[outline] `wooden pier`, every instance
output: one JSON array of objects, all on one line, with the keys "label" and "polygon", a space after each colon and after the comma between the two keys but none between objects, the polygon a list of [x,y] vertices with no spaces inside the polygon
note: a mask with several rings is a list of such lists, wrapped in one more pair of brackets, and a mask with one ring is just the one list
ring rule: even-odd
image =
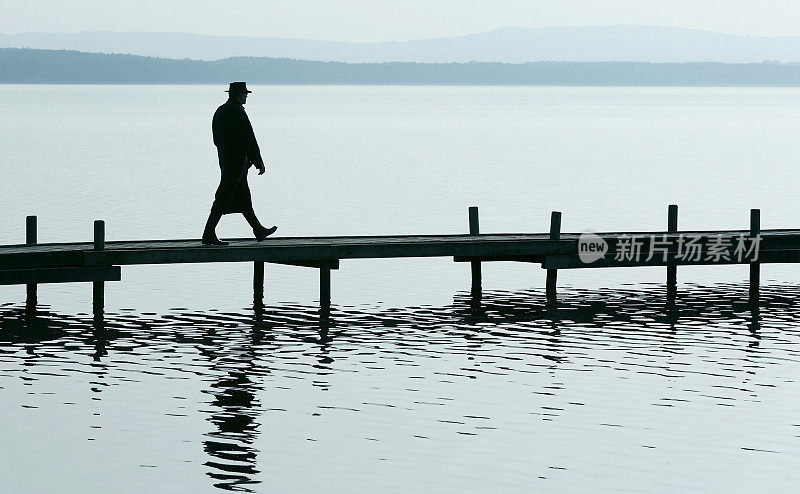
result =
[{"label": "wooden pier", "polygon": [[27,305],[35,307],[37,303],[37,284],[44,283],[93,282],[93,312],[98,317],[103,315],[105,281],[121,281],[121,266],[141,264],[205,263],[216,262],[254,262],[253,292],[256,300],[263,298],[265,262],[314,268],[320,271],[320,306],[323,314],[329,313],[331,297],[331,270],[338,270],[342,259],[421,257],[451,257],[454,261],[470,263],[473,295],[480,295],[482,263],[501,261],[539,263],[546,271],[546,299],[552,303],[557,297],[557,276],[560,269],[651,266],[666,266],[666,297],[673,300],[677,295],[677,267],[683,265],[750,264],[750,301],[757,305],[761,263],[800,263],[800,230],[760,230],[760,210],[751,210],[750,229],[717,231],[682,231],[678,229],[678,207],[669,205],[666,230],[654,232],[565,233],[561,231],[561,212],[552,212],[549,233],[480,234],[478,208],[469,208],[468,233],[461,235],[301,237],[271,238],[259,243],[252,239],[235,239],[225,246],[205,246],[198,240],[105,241],[105,222],[94,221],[94,241],[79,243],[38,243],[37,220],[35,216],[26,217],[26,244],[0,246],[0,284],[27,284]]}]

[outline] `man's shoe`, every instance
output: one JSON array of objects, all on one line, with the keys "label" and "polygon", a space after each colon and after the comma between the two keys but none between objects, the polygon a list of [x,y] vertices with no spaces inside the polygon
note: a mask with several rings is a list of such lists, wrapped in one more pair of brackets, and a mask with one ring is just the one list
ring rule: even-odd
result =
[{"label": "man's shoe", "polygon": [[268,236],[272,234],[277,230],[277,226],[273,226],[270,228],[266,228],[262,227],[260,231],[256,232],[255,233],[255,237],[258,242],[260,242],[267,238]]},{"label": "man's shoe", "polygon": [[203,237],[202,240],[202,244],[205,245],[228,245],[228,242],[222,241],[215,236],[213,237]]}]

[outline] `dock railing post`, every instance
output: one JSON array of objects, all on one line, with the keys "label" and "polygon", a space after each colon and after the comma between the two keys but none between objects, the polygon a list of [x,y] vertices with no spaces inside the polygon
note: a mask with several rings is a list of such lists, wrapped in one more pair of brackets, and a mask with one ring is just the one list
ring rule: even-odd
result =
[{"label": "dock railing post", "polygon": [[[482,267],[480,261],[471,261],[471,294],[473,297],[481,295],[482,287]],[[469,235],[479,235],[479,208],[474,206],[469,208]]]},{"label": "dock railing post", "polygon": [[[37,229],[37,216],[31,215],[26,217],[26,245],[30,246],[38,244]],[[26,286],[26,305],[27,309],[35,309],[38,303],[37,283],[28,283]]]},{"label": "dock railing post", "polygon": [[[757,306],[759,301],[760,281],[760,262],[752,262],[750,265],[750,275],[749,298],[750,304]],[[751,209],[750,214],[750,230],[751,242],[756,236],[760,235],[760,209]]]},{"label": "dock railing post", "polygon": [[264,261],[254,261],[253,292],[254,290],[254,305],[262,305],[264,296],[264,285],[265,265]]},{"label": "dock railing post", "polygon": [[321,314],[324,318],[330,316],[331,293],[331,269],[329,263],[323,262],[320,266],[320,304]]},{"label": "dock railing post", "polygon": [[[95,318],[102,318],[104,311],[104,281],[93,281],[93,314]],[[95,251],[103,251],[105,247],[105,225],[103,220],[94,220],[94,244],[93,246]]]},{"label": "dock railing post", "polygon": [[[667,297],[669,301],[674,301],[677,294],[677,266],[673,264],[668,264],[667,269],[667,277],[666,281],[667,285]],[[677,233],[678,229],[678,206],[673,204],[668,206],[668,218],[667,233]]]},{"label": "dock railing post", "polygon": [[[547,301],[556,301],[557,297],[556,287],[557,285],[557,269],[547,269],[546,286],[546,297]],[[550,240],[560,240],[561,220],[561,212],[555,211],[551,211],[550,236]]]}]

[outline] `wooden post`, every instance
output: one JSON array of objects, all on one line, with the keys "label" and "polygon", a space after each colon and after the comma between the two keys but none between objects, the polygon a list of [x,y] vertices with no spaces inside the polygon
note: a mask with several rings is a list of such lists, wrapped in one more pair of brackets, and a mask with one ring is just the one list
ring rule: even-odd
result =
[{"label": "wooden post", "polygon": [[[30,246],[38,244],[37,231],[37,215],[26,216],[26,245]],[[26,286],[26,307],[29,309],[35,309],[38,303],[38,298],[37,283],[28,283]]]},{"label": "wooden post", "polygon": [[103,251],[105,247],[105,225],[103,220],[94,220],[94,251]]},{"label": "wooden post", "polygon": [[[482,273],[481,271],[482,267],[480,261],[471,261],[471,273],[472,277],[471,286],[471,292],[473,296],[480,295],[482,290]],[[469,235],[479,235],[479,212],[478,207],[469,207]]]},{"label": "wooden post", "polygon": [[[754,262],[750,264],[750,276],[749,299],[750,303],[758,306],[760,286],[760,262]],[[760,234],[760,209],[751,209],[750,214],[750,235],[751,239]]]},{"label": "wooden post", "polygon": [[254,264],[253,291],[254,289],[254,301],[256,305],[257,305],[263,302],[264,290],[264,285],[265,263],[262,261],[255,261]]},{"label": "wooden post", "polygon": [[26,217],[26,245],[35,245],[38,243],[37,228],[37,216],[31,215]]},{"label": "wooden post", "polygon": [[[546,288],[546,299],[549,301],[556,301],[557,296],[556,292],[557,278],[557,269],[547,269]],[[550,237],[551,240],[560,240],[561,220],[561,212],[553,211],[551,214]]]},{"label": "wooden post", "polygon": [[326,317],[330,312],[331,294],[331,278],[330,273],[331,271],[330,266],[327,262],[323,262],[320,267],[320,302],[321,314]]},{"label": "wooden post", "polygon": [[[104,311],[104,281],[93,281],[93,313],[96,318],[102,318]],[[103,220],[94,220],[94,251],[103,251],[105,247],[105,225]]]},{"label": "wooden post", "polygon": [[[677,293],[677,265],[667,265],[667,296],[668,300],[673,301],[675,300]],[[678,229],[678,206],[673,204],[668,206],[668,218],[667,233],[677,233]]]}]

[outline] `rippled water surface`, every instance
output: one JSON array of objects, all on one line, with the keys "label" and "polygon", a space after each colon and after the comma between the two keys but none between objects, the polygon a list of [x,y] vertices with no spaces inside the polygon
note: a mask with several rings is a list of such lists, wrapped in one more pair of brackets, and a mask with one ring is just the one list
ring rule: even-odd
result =
[{"label": "rippled water surface", "polygon": [[[800,481],[800,340],[800,265],[764,265],[761,311],[747,306],[747,266],[680,267],[678,305],[665,305],[663,268],[561,270],[557,306],[544,305],[544,270],[530,263],[484,263],[482,300],[470,297],[468,265],[441,259],[344,260],[333,274],[332,317],[320,320],[316,269],[267,265],[264,305],[252,306],[252,263],[123,266],[121,282],[107,283],[104,320],[91,317],[91,285],[40,285],[36,313],[24,310],[25,287],[0,287],[0,492],[300,492],[795,492]],[[680,205],[680,229],[748,228],[750,207],[762,209],[762,228],[797,228],[800,199],[793,187],[800,179],[800,90],[794,88],[256,87],[246,106],[267,164],[267,175],[249,180],[256,212],[284,236],[467,233],[467,207],[479,206],[482,233],[547,231],[550,210],[563,211],[563,231],[663,230],[669,203]],[[220,86],[28,86],[0,85],[0,244],[23,243],[26,214],[39,215],[39,242],[89,241],[94,219],[105,219],[108,240],[199,238],[219,175],[210,133],[210,117],[226,95]],[[251,234],[242,217],[225,217],[217,232],[224,238]]]},{"label": "rippled water surface", "polygon": [[665,305],[660,287],[593,291],[568,290],[557,306],[545,306],[541,291],[489,292],[480,301],[459,293],[449,305],[396,308],[336,306],[329,322],[320,321],[314,306],[283,304],[227,312],[174,309],[159,315],[122,311],[109,313],[101,324],[84,315],[65,315],[42,308],[37,316],[12,303],[0,307],[0,413],[4,418],[3,479],[10,492],[40,492],[60,489],[126,492],[226,489],[259,492],[370,492],[388,490],[424,492],[580,492],[791,491],[798,481],[800,364],[800,297],[795,286],[765,286],[761,312],[748,309],[745,285],[689,287],[676,306]]}]

